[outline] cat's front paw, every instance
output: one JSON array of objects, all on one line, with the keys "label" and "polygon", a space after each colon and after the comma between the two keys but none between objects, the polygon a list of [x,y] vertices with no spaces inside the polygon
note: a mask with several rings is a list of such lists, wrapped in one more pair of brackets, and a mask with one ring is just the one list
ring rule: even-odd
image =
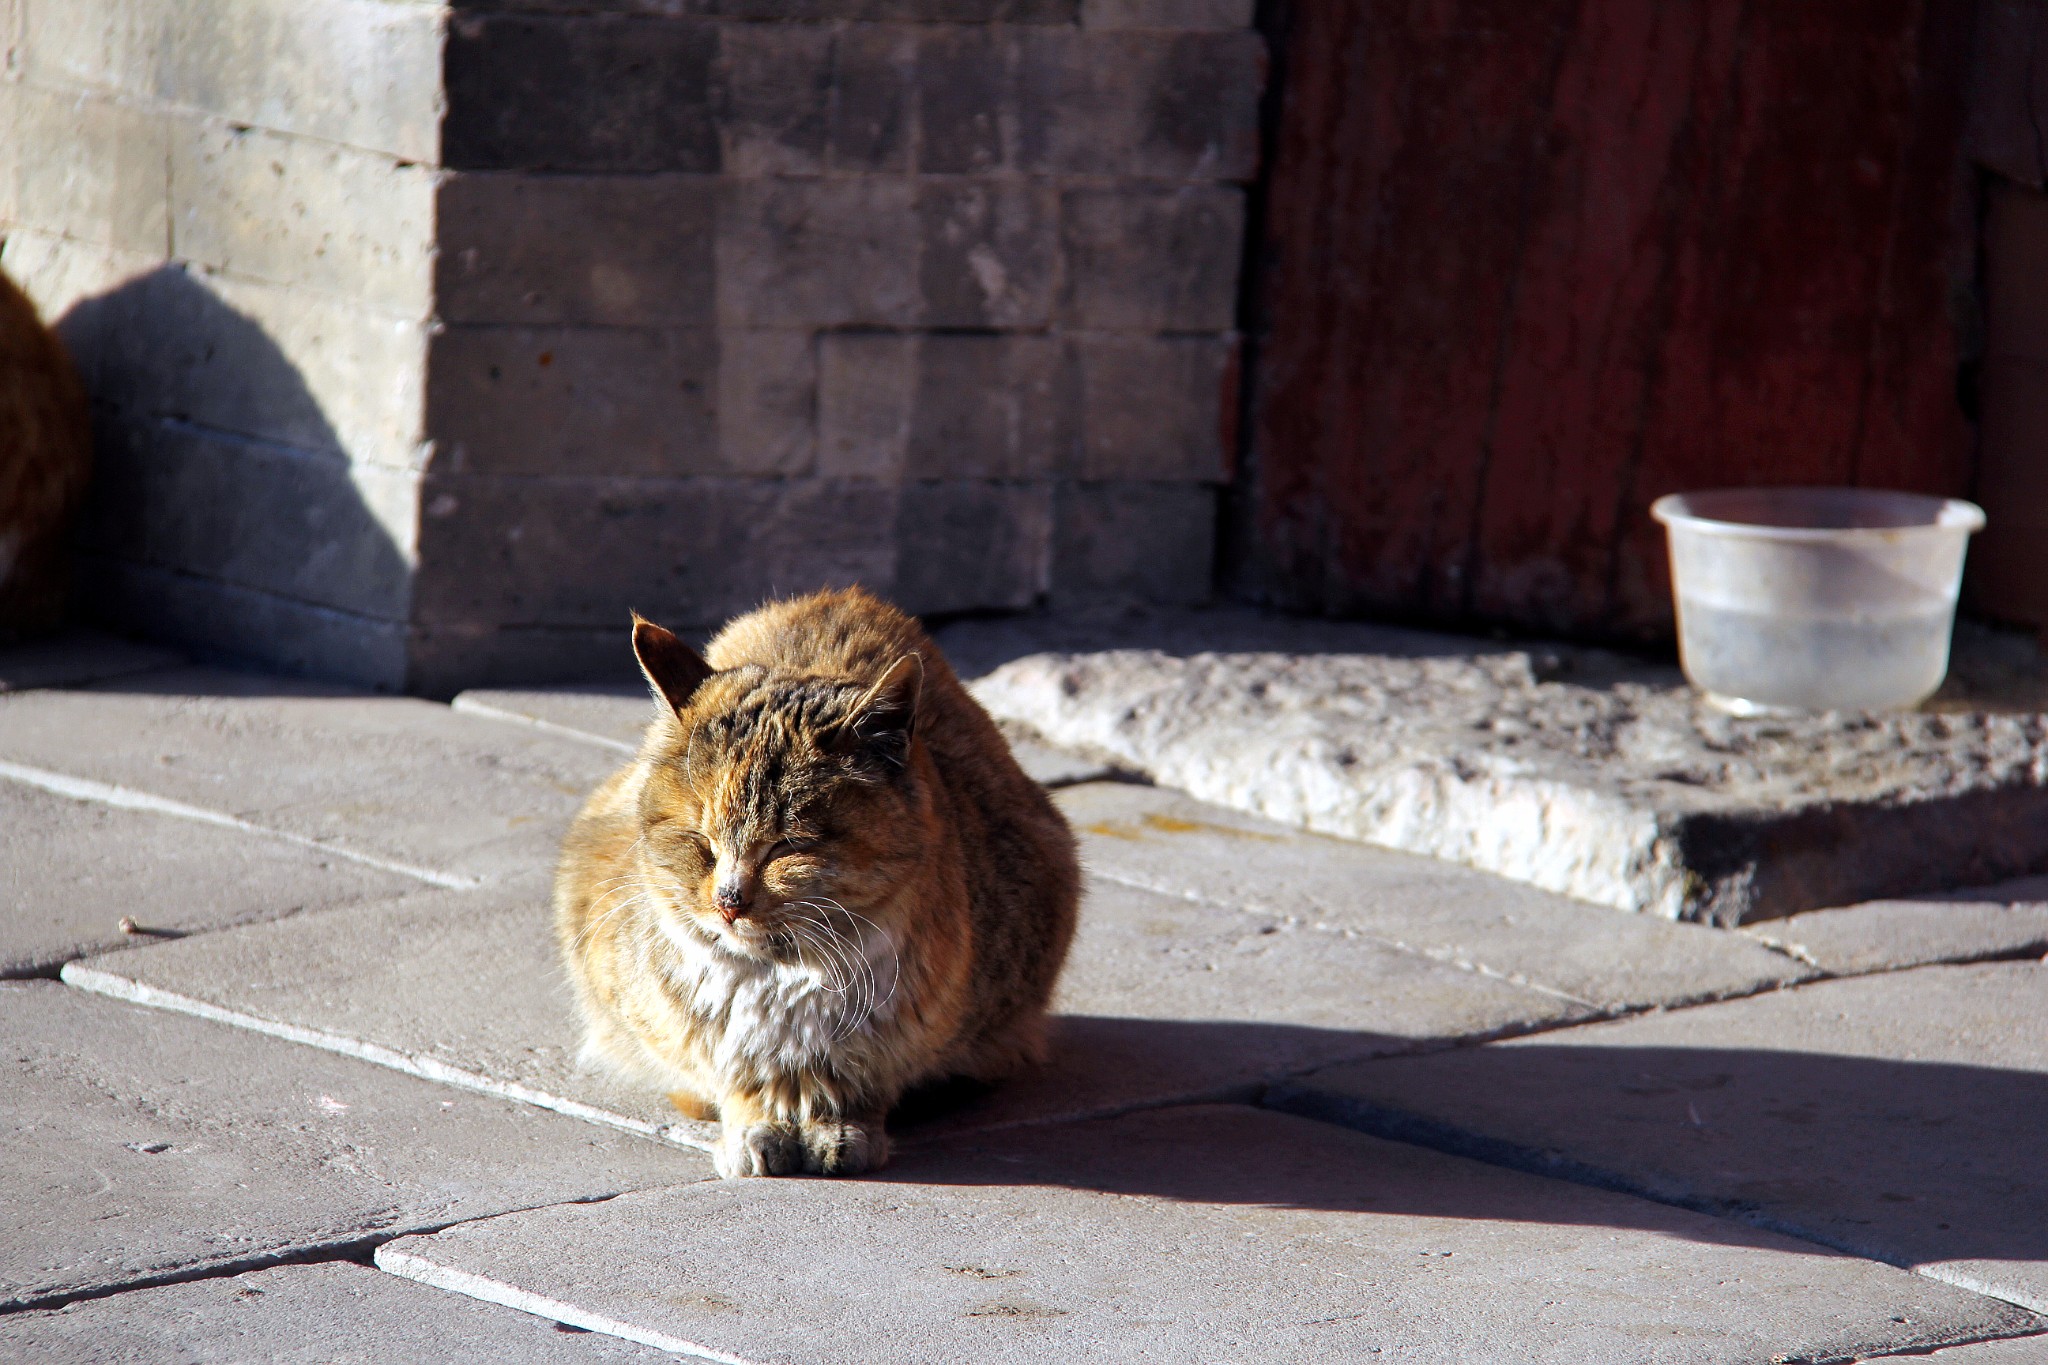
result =
[{"label": "cat's front paw", "polygon": [[870,1120],[818,1120],[805,1123],[801,1130],[804,1149],[804,1169],[807,1173],[829,1175],[856,1175],[879,1169],[886,1164],[889,1154],[889,1141],[882,1121],[878,1118]]},{"label": "cat's front paw", "polygon": [[715,1168],[722,1178],[794,1175],[806,1169],[807,1148],[795,1129],[786,1125],[771,1123],[756,1123],[747,1125],[726,1124],[713,1155]]}]

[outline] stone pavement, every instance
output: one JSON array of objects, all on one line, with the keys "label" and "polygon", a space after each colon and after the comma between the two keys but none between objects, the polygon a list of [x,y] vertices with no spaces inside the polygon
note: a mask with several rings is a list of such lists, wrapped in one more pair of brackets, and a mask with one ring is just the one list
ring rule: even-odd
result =
[{"label": "stone pavement", "polygon": [[986,1095],[900,1118],[896,1163],[858,1182],[712,1180],[702,1126],[576,1066],[570,1012],[548,943],[546,888],[555,843],[585,789],[624,757],[648,708],[635,689],[474,693],[443,706],[194,665],[89,637],[0,657],[1,988],[0,1359],[600,1361],[682,1356],[742,1362],[1023,1360],[1822,1361],[1930,1351],[1956,1365],[2048,1360],[2048,885],[2038,880],[1811,911],[1734,930],[1619,913],[1454,864],[1306,833],[1119,778],[1115,765],[1016,736],[1079,834],[1091,880],[1052,1067]]}]

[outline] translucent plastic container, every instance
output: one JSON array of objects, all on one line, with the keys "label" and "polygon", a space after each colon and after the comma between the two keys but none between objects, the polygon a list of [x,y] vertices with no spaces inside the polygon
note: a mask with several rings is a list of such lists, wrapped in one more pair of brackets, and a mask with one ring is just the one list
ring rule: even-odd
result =
[{"label": "translucent plastic container", "polygon": [[1765,488],[1722,490],[1665,496],[1652,505],[1651,515],[1667,526],[1683,668],[1714,704],[1737,714],[1911,707],[1935,692],[1946,674],[1954,615],[1968,536],[1985,525],[1982,509],[1968,502],[1911,494],[1840,488]]}]

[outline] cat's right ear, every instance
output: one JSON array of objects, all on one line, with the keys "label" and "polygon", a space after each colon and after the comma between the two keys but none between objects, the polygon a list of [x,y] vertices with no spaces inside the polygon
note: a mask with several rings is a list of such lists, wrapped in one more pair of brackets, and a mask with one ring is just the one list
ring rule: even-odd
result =
[{"label": "cat's right ear", "polygon": [[673,710],[680,712],[713,671],[706,661],[672,632],[642,617],[636,611],[633,615],[633,649],[643,673],[653,689]]}]

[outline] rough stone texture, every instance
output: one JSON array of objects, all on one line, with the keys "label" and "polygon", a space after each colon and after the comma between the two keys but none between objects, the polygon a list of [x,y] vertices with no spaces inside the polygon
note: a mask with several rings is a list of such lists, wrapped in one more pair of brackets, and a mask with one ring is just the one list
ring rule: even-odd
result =
[{"label": "rough stone texture", "polygon": [[76,685],[164,669],[184,662],[177,653],[88,630],[70,630],[56,637],[0,649],[0,692]]},{"label": "rough stone texture", "polygon": [[56,1310],[21,1312],[0,1317],[0,1354],[45,1365],[98,1365],[110,1361],[266,1362],[270,1365],[379,1365],[400,1360],[425,1365],[496,1361],[538,1365],[669,1360],[664,1354],[612,1337],[566,1332],[546,1319],[431,1290],[354,1264],[326,1263],[277,1268],[81,1301]]},{"label": "rough stone texture", "polygon": [[412,698],[375,697],[259,675],[195,668],[150,674],[84,691],[0,693],[0,759],[43,773],[73,777],[221,814],[349,855],[410,869],[414,878],[454,885],[496,879],[552,865],[561,834],[586,792],[613,767],[613,756],[584,743],[507,727]]},{"label": "rough stone texture", "polygon": [[[1301,931],[1260,917],[1098,882],[1084,906],[1082,928],[1054,1004],[1062,1015],[1051,1065],[958,1108],[941,1105],[910,1137],[1107,1112],[1177,1099],[1253,1095],[1262,1082],[1343,1058],[1360,1058],[1525,1030],[1589,1016],[1587,1007],[1343,933]],[[577,1068],[579,1036],[555,963],[543,862],[528,877],[482,892],[434,893],[240,929],[74,964],[64,978],[75,985],[186,1012],[227,1012],[235,1023],[691,1145],[706,1141],[708,1129],[676,1119],[662,1099]],[[363,943],[404,943],[407,951],[364,959]]]},{"label": "rough stone texture", "polygon": [[436,1086],[342,1058],[287,1047],[238,1030],[134,1008],[41,981],[0,985],[0,1024],[10,1076],[0,1095],[10,1154],[0,1173],[0,1307],[53,1302],[159,1276],[260,1265],[276,1256],[562,1200],[600,1197],[635,1187],[703,1178],[708,1163],[639,1138]]},{"label": "rough stone texture", "polygon": [[42,973],[83,954],[158,941],[159,934],[123,932],[124,917],[147,930],[176,935],[402,893],[416,886],[409,879],[288,844],[267,841],[178,819],[63,797],[7,780],[0,777],[0,941],[0,977]]},{"label": "rough stone texture", "polygon": [[380,1246],[379,1266],[436,1285],[683,1351],[707,1349],[747,1359],[877,1361],[1191,1360],[1318,1361],[1386,1356],[1444,1362],[1743,1362],[1767,1359],[1847,1359],[1874,1349],[1936,1344],[2036,1326],[2031,1314],[1906,1273],[1644,1201],[1525,1176],[1250,1109],[1191,1108],[908,1152],[879,1181],[726,1182],[628,1195],[601,1205],[535,1210]]},{"label": "rough stone texture", "polygon": [[2048,965],[2026,962],[1937,967],[1844,981],[1435,1057],[1340,1069],[1310,1078],[1269,1101],[1385,1134],[1745,1219],[2041,1310],[2048,1309],[2048,1185],[2037,1157],[2043,1113],[2048,1113]]},{"label": "rough stone texture", "polygon": [[1992,882],[2048,866],[2048,719],[2039,714],[1827,714],[1808,718],[1736,720],[1708,708],[1674,672],[1578,649],[1512,649],[1459,638],[1360,626],[1294,625],[1223,613],[1165,621],[1150,631],[1164,648],[1045,654],[1016,660],[975,685],[994,714],[1031,725],[1057,743],[1103,753],[1200,798],[1301,827],[1450,859],[1597,903],[1669,917],[1732,924],[1884,896]]},{"label": "rough stone texture", "polygon": [[1202,803],[1167,790],[1128,784],[1093,783],[1065,788],[1056,800],[1079,836],[1084,864],[1092,876],[1195,902],[1240,909],[1285,932],[1310,938],[1353,935],[1534,988],[1600,1011],[1667,1007],[1764,990],[1801,979],[1813,971],[1787,954],[1718,929],[1616,914],[1453,864],[1297,831]]},{"label": "rough stone texture", "polygon": [[60,325],[86,373],[104,443],[84,576],[95,612],[129,627],[285,668],[435,696],[478,685],[601,679],[613,656],[586,648],[593,624],[632,604],[702,628],[767,596],[858,580],[924,613],[1026,608],[1044,599],[1199,601],[1207,595],[1216,499],[1204,488],[1227,477],[1237,403],[1234,322],[1246,183],[1255,176],[1265,48],[1240,0],[805,0],[510,0],[486,6],[351,0],[205,0],[189,15],[170,0],[81,0],[11,20],[0,194],[4,265]]},{"label": "rough stone texture", "polygon": [[2033,878],[1932,897],[1886,901],[1808,912],[1754,926],[1743,932],[1835,975],[1893,970],[1933,962],[1955,962],[2048,955],[2048,880]]}]

